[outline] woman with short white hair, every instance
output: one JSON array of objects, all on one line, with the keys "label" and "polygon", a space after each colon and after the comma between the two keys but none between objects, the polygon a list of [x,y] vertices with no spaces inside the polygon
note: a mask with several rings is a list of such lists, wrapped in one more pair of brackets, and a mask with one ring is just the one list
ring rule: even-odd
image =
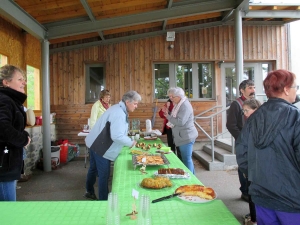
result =
[{"label": "woman with short white hair", "polygon": [[193,146],[195,141],[198,136],[198,132],[194,124],[194,115],[192,106],[186,97],[183,89],[178,87],[174,87],[169,89],[167,93],[170,99],[173,103],[174,107],[170,115],[169,115],[167,107],[163,108],[164,116],[170,121],[166,124],[173,129],[172,130],[174,139],[175,145],[178,146],[181,154],[182,160],[185,166],[194,174],[194,165],[192,160],[192,156]]}]

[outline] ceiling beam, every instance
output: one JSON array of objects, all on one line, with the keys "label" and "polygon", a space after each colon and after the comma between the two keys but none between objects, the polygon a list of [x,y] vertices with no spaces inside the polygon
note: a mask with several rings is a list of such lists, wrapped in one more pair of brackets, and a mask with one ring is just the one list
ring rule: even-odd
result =
[{"label": "ceiling beam", "polygon": [[[152,32],[134,35],[117,38],[102,40],[104,41],[97,41],[80,44],[69,46],[50,49],[50,54],[60,52],[68,51],[78,49],[91,47],[95,46],[104,45],[129,41],[152,37],[166,34],[168,32],[166,31],[161,30],[161,31]],[[226,25],[234,25],[234,22],[232,21],[224,23],[220,21],[216,22],[193,25],[179,28],[173,28],[172,31],[174,31],[178,33],[183,32],[205,28]],[[264,25],[268,26],[275,25],[282,25],[285,23],[281,21],[245,21],[244,20],[243,25]]]},{"label": "ceiling beam", "polygon": [[[82,4],[89,17],[92,22],[95,22],[96,20],[90,7],[86,1],[87,0],[80,0],[80,1]],[[104,36],[102,31],[100,30],[97,31],[102,40],[104,40]]]},{"label": "ceiling beam", "polygon": [[162,21],[166,19],[179,18],[179,17],[195,15],[219,11],[225,11],[237,7],[237,4],[244,1],[238,0],[225,0],[227,1],[219,0],[210,1],[187,5],[183,6],[173,7],[169,9],[164,9],[133,15],[104,19],[93,22],[85,22],[73,24],[57,27],[53,27],[49,28],[49,39],[51,39],[80,34],[91,32],[95,32],[100,29],[100,30],[104,30],[140,24],[153,22]]},{"label": "ceiling beam", "polygon": [[[162,30],[165,30],[166,28],[167,23],[167,19],[166,18],[163,22]],[[167,9],[171,8],[172,6],[173,0],[168,0]]]},{"label": "ceiling beam", "polygon": [[278,10],[274,11],[270,10],[260,10],[254,11],[256,10],[251,10],[246,14],[241,17],[246,18],[300,18],[300,11],[287,10],[283,10],[279,11]]},{"label": "ceiling beam", "polygon": [[46,28],[44,27],[34,19],[16,4],[14,2],[7,0],[1,0],[0,9],[0,15],[1,15],[8,19],[27,32],[37,38],[41,40],[46,39],[47,33]]}]

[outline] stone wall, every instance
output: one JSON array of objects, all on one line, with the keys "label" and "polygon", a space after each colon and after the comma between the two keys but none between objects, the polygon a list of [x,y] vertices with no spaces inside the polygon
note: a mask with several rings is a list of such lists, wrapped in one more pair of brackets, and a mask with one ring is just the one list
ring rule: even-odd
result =
[{"label": "stone wall", "polygon": [[[40,157],[40,156],[43,146],[42,127],[43,126],[35,126],[31,127],[27,127],[25,130],[29,133],[31,138],[31,142],[29,146],[27,147],[26,154],[27,156],[25,160],[25,174],[30,175],[28,174],[32,174],[32,170],[36,168],[36,164]],[[56,137],[55,124],[51,124],[50,126],[51,130],[51,141],[55,141]]]}]

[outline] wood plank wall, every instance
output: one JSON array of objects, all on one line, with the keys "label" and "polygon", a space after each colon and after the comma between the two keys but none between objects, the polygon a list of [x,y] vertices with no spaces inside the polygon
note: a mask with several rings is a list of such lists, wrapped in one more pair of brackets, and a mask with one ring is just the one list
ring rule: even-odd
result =
[{"label": "wood plank wall", "polygon": [[[41,70],[41,45],[40,41],[31,35],[23,31],[15,26],[10,22],[9,22],[0,16],[0,54],[6,55],[8,58],[8,63],[19,67],[26,72],[26,65],[30,65]],[[25,101],[25,105],[27,104]]]},{"label": "wood plank wall", "polygon": [[[129,116],[133,118],[140,118],[143,126],[143,120],[152,118],[153,96],[153,84],[152,63],[157,62],[215,62],[216,95],[221,96],[221,77],[217,62],[221,60],[228,62],[235,62],[235,39],[233,26],[221,26],[180,33],[176,33],[173,50],[168,48],[171,43],[165,41],[165,36],[159,36],[113,44],[99,46],[65,52],[53,53],[50,58],[51,84],[51,111],[57,113],[57,132],[59,138],[66,138],[76,142],[81,142],[76,135],[81,125],[85,124],[90,114],[91,104],[85,104],[85,76],[84,67],[86,63],[106,63],[106,88],[112,92],[112,100],[115,104],[127,90],[137,90],[143,97],[142,103],[136,111]],[[275,67],[288,69],[287,40],[286,26],[243,26],[243,45],[245,62],[267,61],[273,62]],[[200,101],[192,102],[196,114],[221,103],[221,97],[216,101]],[[199,139],[205,139],[205,135],[199,131]],[[210,128],[206,122],[202,122],[208,132]],[[156,120],[159,125],[162,121],[157,114]],[[55,47],[60,45],[52,45]]]}]

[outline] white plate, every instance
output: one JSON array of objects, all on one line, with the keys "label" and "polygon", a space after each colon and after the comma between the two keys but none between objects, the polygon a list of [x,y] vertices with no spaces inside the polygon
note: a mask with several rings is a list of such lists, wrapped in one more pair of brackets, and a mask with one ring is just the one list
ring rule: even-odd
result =
[{"label": "white plate", "polygon": [[158,176],[171,178],[176,179],[189,179],[190,177],[189,173],[185,172],[185,173],[184,175],[172,174],[158,174],[158,172],[157,170],[154,174],[154,176]]},{"label": "white plate", "polygon": [[157,138],[158,137],[153,137],[147,136],[143,138],[146,140],[156,140]]},{"label": "white plate", "polygon": [[184,201],[185,201],[193,203],[205,203],[210,202],[216,199],[217,198],[217,194],[215,191],[215,198],[211,200],[204,199],[197,196],[179,196],[181,195],[177,196],[177,197]]}]

